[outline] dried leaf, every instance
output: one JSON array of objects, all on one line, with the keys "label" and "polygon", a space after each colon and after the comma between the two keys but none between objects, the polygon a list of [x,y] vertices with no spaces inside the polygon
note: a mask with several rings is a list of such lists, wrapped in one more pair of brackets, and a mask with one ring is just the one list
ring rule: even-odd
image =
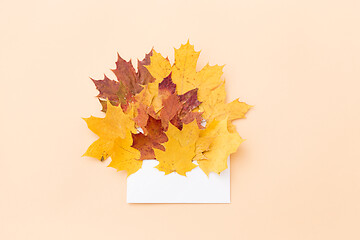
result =
[{"label": "dried leaf", "polygon": [[107,99],[110,101],[114,101],[119,102],[119,97],[118,93],[119,93],[120,84],[118,81],[110,80],[105,74],[103,80],[97,80],[91,79],[94,83],[99,93],[97,96],[98,98]]},{"label": "dried leaf", "polygon": [[166,175],[171,173],[176,172],[181,175],[186,176],[186,172],[190,171],[198,166],[191,162],[195,155],[195,144],[199,136],[200,131],[195,121],[191,123],[186,125],[185,124],[182,130],[180,130],[173,125],[169,125],[168,130],[166,134],[169,140],[165,144],[164,142],[165,152],[154,148],[155,155],[159,163],[156,167],[158,170],[165,172]]},{"label": "dried leaf", "polygon": [[84,118],[90,130],[100,137],[99,139],[92,144],[85,153],[84,156],[94,157],[100,160],[106,159],[111,156],[114,151],[114,143],[117,138],[125,139],[130,132],[136,133],[136,130],[134,126],[134,122],[129,116],[125,114],[120,106],[113,106],[108,100],[107,105],[108,110],[105,117],[103,118],[94,117]]},{"label": "dried leaf", "polygon": [[163,57],[160,53],[158,53],[154,50],[153,49],[153,54],[150,58],[150,64],[146,66],[145,66],[153,77],[159,82],[161,81],[170,74],[171,70],[171,65],[168,59]]},{"label": "dried leaf", "polygon": [[181,45],[180,49],[175,49],[175,62],[172,68],[173,80],[177,87],[178,94],[183,94],[197,87],[195,84],[196,82],[196,66],[197,62],[200,52],[196,52],[193,45],[191,45],[188,41],[185,45]]},{"label": "dried leaf", "polygon": [[192,110],[198,107],[200,103],[197,99],[197,89],[190,90],[190,91],[180,96],[176,94],[176,85],[172,82],[171,73],[159,84],[159,89],[158,94],[154,101],[154,106],[160,106],[159,117],[162,121],[164,129],[167,129],[169,122],[181,130],[184,123],[187,124],[195,120],[197,121],[200,128],[202,119],[201,116],[202,112],[192,112]]},{"label": "dried leaf", "polygon": [[133,142],[130,131],[129,133],[128,131],[124,139],[120,138],[117,138],[114,143],[114,148],[113,152],[111,156],[112,162],[107,166],[117,169],[118,171],[123,170],[127,171],[128,176],[134,173],[139,170],[142,166],[143,162],[139,160],[140,156],[140,152],[136,149],[132,148],[131,146]]},{"label": "dried leaf", "polygon": [[[229,132],[227,124],[229,120],[226,118],[220,121],[215,120],[209,124],[205,130],[201,130],[200,137],[196,146],[198,148],[196,151],[196,159],[198,162],[199,166],[208,176],[210,172],[220,173],[227,168],[227,159],[230,154],[235,152],[239,146],[243,141],[237,132]],[[199,154],[203,153],[203,159]]]},{"label": "dried leaf", "polygon": [[209,122],[213,121],[214,119],[221,120],[227,117],[229,121],[237,119],[244,118],[245,115],[252,106],[240,101],[237,99],[230,103],[226,103],[225,100],[226,96],[225,87],[224,83],[211,92],[206,101],[205,101],[200,105],[200,109],[204,112],[203,117]]},{"label": "dried leaf", "polygon": [[138,72],[136,72],[132,65],[131,60],[127,62],[118,55],[118,59],[116,62],[116,68],[112,70],[116,77],[117,81],[109,79],[106,75],[103,80],[92,80],[96,86],[99,91],[98,97],[101,101],[103,107],[102,111],[106,112],[106,107],[104,107],[103,101],[107,99],[115,106],[121,105],[125,112],[130,102],[134,102],[134,96],[141,92],[143,88],[142,86],[155,81],[145,66],[150,63],[150,58],[152,55],[152,50],[144,56],[146,57],[141,61],[138,60]]},{"label": "dried leaf", "polygon": [[154,148],[164,151],[165,151],[164,145],[160,145],[163,143],[167,141],[168,141],[168,139],[162,127],[161,121],[157,120],[150,116],[148,116],[147,126],[146,124],[147,133],[146,135],[142,133],[134,134],[132,135],[133,139],[133,143],[132,147],[139,150],[141,154],[140,160],[151,159],[155,159]]},{"label": "dried leaf", "polygon": [[118,59],[116,62],[116,68],[112,70],[115,75],[116,76],[118,81],[122,83],[127,89],[130,92],[134,95],[138,93],[142,90],[142,88],[140,84],[140,80],[139,80],[135,70],[130,59],[128,62],[121,58],[119,54],[118,55]]}]

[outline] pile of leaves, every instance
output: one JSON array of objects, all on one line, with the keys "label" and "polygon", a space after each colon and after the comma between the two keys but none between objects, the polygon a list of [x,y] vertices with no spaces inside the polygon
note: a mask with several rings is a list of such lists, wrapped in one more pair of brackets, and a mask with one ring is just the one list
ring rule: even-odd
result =
[{"label": "pile of leaves", "polygon": [[142,61],[138,61],[138,71],[134,69],[131,60],[127,62],[118,55],[116,68],[112,70],[118,80],[111,80],[106,76],[100,80],[92,80],[99,92],[98,98],[102,106],[102,111],[106,113],[105,118],[91,117],[84,119],[89,127],[99,138],[88,149],[84,155],[102,160],[112,157],[109,166],[119,170],[126,170],[129,176],[139,170],[142,166],[144,160],[155,159],[160,163],[155,168],[168,174],[175,172],[184,176],[195,167],[200,167],[205,174],[212,172],[219,173],[227,168],[227,159],[230,154],[235,152],[243,140],[239,135],[232,123],[233,120],[243,118],[251,106],[237,100],[226,103],[225,81],[221,79],[223,66],[212,66],[208,64],[199,71],[195,71],[200,52],[196,52],[193,45],[188,42],[175,51],[175,61],[173,65],[159,53],[152,49]]}]

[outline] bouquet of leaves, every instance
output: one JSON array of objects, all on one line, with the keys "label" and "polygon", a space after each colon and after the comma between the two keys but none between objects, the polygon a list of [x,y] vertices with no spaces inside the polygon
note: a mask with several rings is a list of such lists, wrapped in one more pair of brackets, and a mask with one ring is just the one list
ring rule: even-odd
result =
[{"label": "bouquet of leaves", "polygon": [[91,117],[84,119],[89,127],[99,138],[88,149],[84,155],[98,159],[102,161],[111,156],[110,167],[127,171],[128,176],[136,172],[142,167],[143,161],[150,159],[155,159],[160,163],[155,167],[166,174],[174,172],[184,176],[194,168],[200,167],[207,176],[211,172],[219,173],[227,168],[227,159],[230,154],[235,152],[243,140],[232,123],[233,120],[243,118],[251,106],[237,99],[226,104],[225,81],[221,78],[223,66],[212,66],[208,64],[199,71],[195,71],[200,52],[196,52],[193,45],[188,42],[175,51],[175,61],[172,66],[170,61],[154,50],[150,51],[142,61],[138,61],[138,71],[134,69],[131,60],[127,62],[118,55],[116,68],[112,70],[118,80],[111,80],[106,76],[101,80],[92,80],[99,92],[98,97],[102,107],[102,111],[106,113],[105,118]]}]

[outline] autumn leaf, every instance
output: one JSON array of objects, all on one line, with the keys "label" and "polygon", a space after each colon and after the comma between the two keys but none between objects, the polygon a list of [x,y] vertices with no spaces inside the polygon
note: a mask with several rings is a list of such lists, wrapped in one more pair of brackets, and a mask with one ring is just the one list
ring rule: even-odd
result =
[{"label": "autumn leaf", "polygon": [[196,120],[200,128],[201,126],[201,120],[202,122],[201,112],[191,112],[201,104],[197,99],[197,89],[191,90],[182,95],[177,95],[176,90],[177,86],[172,81],[171,73],[166,77],[164,78],[162,82],[159,83],[158,91],[158,95],[154,100],[153,106],[156,105],[155,109],[159,108],[158,112],[164,128],[166,130],[170,122],[174,125],[181,130],[183,125],[183,124],[187,124],[195,120]]},{"label": "autumn leaf", "polygon": [[131,62],[132,61],[126,61],[120,57],[118,53],[118,59],[116,62],[116,68],[112,70],[116,77],[117,81],[109,79],[106,75],[103,80],[97,80],[91,79],[94,83],[99,93],[97,96],[100,100],[103,107],[102,111],[106,112],[106,105],[103,103],[108,99],[115,106],[121,105],[124,111],[129,106],[127,105],[135,99],[133,97],[143,90],[143,86],[156,80],[151,75],[145,66],[150,63],[150,57],[153,55],[151,50],[142,61],[138,60],[138,71],[136,72]]},{"label": "autumn leaf", "polygon": [[223,82],[221,78],[223,71],[224,66],[221,66],[217,65],[211,66],[207,63],[200,71],[196,73],[195,82],[195,86],[199,89],[198,93],[198,97],[199,101],[203,102],[206,101],[210,93],[215,89],[220,86]]},{"label": "autumn leaf", "polygon": [[107,110],[105,118],[100,118],[92,116],[88,118],[84,118],[87,124],[89,129],[99,136],[99,139],[92,144],[85,153],[84,156],[94,157],[100,160],[107,159],[113,152],[114,143],[117,138],[124,139],[130,131],[131,132],[136,133],[136,130],[134,126],[134,122],[129,116],[125,114],[120,106],[113,106],[108,100],[107,105],[108,112]]},{"label": "autumn leaf", "polygon": [[160,150],[165,151],[165,147],[161,144],[169,140],[168,139],[168,138],[164,131],[160,120],[157,120],[150,116],[148,116],[148,120],[146,125],[145,127],[147,131],[147,134],[140,133],[134,134],[132,134],[133,139],[133,143],[132,147],[139,150],[141,154],[140,160],[151,159],[155,159],[155,154],[153,149],[155,148]]},{"label": "autumn leaf", "polygon": [[97,80],[91,79],[94,83],[99,93],[97,96],[99,98],[107,99],[110,101],[119,101],[119,96],[118,94],[120,86],[120,82],[109,79],[105,74],[103,80]]},{"label": "autumn leaf", "polygon": [[152,76],[159,82],[161,81],[171,73],[171,65],[168,59],[169,58],[165,58],[159,53],[158,53],[154,50],[151,52],[153,53],[151,57],[150,58],[150,64],[149,64],[145,66]]},{"label": "autumn leaf", "polygon": [[196,52],[193,45],[191,45],[188,40],[187,44],[181,46],[179,49],[175,49],[175,62],[172,68],[173,78],[174,82],[177,86],[178,93],[183,94],[192,89],[197,88],[196,83],[196,66],[197,62],[200,52]]},{"label": "autumn leaf", "polygon": [[126,171],[128,176],[134,173],[139,170],[142,166],[143,162],[139,160],[140,158],[140,152],[136,149],[132,147],[131,146],[133,142],[132,137],[130,132],[127,132],[125,138],[116,138],[114,142],[114,146],[113,151],[111,155],[112,160],[108,166],[117,169],[118,171],[122,170]]},{"label": "autumn leaf", "polygon": [[136,95],[138,93],[142,90],[138,76],[131,62],[131,60],[127,61],[121,58],[119,54],[118,55],[118,59],[116,62],[116,68],[112,70],[116,77],[119,82],[121,82],[132,95]]},{"label": "autumn leaf", "polygon": [[199,140],[197,141],[196,148],[197,146],[196,152],[197,154],[195,159],[198,163],[200,168],[208,175],[211,171],[219,174],[227,168],[227,159],[230,154],[235,152],[239,146],[244,140],[241,138],[237,132],[229,132],[227,124],[228,124],[228,119],[226,118],[220,121],[215,120],[209,124],[205,130],[201,130]]},{"label": "autumn leaf", "polygon": [[110,101],[113,104],[111,105],[118,106],[120,103],[124,108],[127,104],[127,102],[125,89],[124,85],[120,82],[109,79],[105,74],[103,80],[97,80],[91,79],[95,85],[99,93],[97,96],[102,106],[102,111],[106,112],[107,108],[107,103],[106,99]]},{"label": "autumn leaf", "polygon": [[245,118],[245,115],[252,106],[240,101],[237,99],[230,103],[225,102],[226,97],[225,84],[223,83],[218,87],[211,92],[208,97],[206,101],[205,101],[200,105],[200,109],[204,112],[203,116],[206,121],[211,122],[215,119],[219,121],[227,117],[229,122],[230,122],[236,119]]},{"label": "autumn leaf", "polygon": [[181,130],[170,124],[166,133],[169,140],[164,143],[165,151],[154,149],[155,155],[159,163],[156,167],[159,171],[165,172],[165,175],[175,172],[186,177],[186,173],[198,166],[192,162],[195,155],[195,144],[199,136],[200,129],[198,127],[195,121],[189,124],[185,125],[182,130]]}]

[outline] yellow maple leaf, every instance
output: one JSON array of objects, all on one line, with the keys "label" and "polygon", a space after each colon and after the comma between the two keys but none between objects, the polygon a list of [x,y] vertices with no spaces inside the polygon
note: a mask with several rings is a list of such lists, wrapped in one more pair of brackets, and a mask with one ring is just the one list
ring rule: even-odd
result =
[{"label": "yellow maple leaf", "polygon": [[123,170],[127,171],[128,176],[134,173],[139,170],[142,166],[143,161],[139,160],[140,158],[140,151],[136,149],[131,147],[133,143],[131,132],[129,131],[126,135],[124,139],[120,138],[115,139],[114,144],[113,151],[111,155],[112,162],[107,167],[112,167],[118,170],[118,171]]},{"label": "yellow maple leaf", "polygon": [[193,45],[191,45],[188,41],[185,45],[181,45],[180,49],[175,49],[175,61],[172,67],[172,75],[173,81],[177,86],[178,94],[183,94],[188,91],[196,88],[196,66],[197,62],[200,52],[196,52]]},{"label": "yellow maple leaf", "polygon": [[84,118],[87,124],[89,129],[99,136],[99,139],[92,144],[90,146],[84,154],[83,156],[87,156],[96,158],[100,160],[107,159],[113,152],[114,143],[117,138],[124,139],[130,131],[131,132],[136,133],[135,124],[131,117],[123,112],[121,106],[113,106],[108,100],[107,105],[107,109],[106,116],[103,118],[94,117]]},{"label": "yellow maple leaf", "polygon": [[203,110],[203,118],[208,122],[212,122],[217,117],[219,121],[220,120],[219,118],[225,114],[226,110],[225,109],[226,104],[225,99],[226,101],[225,83],[223,83],[211,92],[208,96],[206,100],[202,102],[199,107],[202,112]]},{"label": "yellow maple leaf", "polygon": [[[241,138],[237,132],[229,132],[227,124],[228,124],[228,119],[226,118],[220,121],[215,120],[210,123],[208,127],[200,132],[200,137],[198,141],[208,142],[207,143],[211,142],[207,149],[199,149],[195,151],[199,152],[203,152],[204,158],[202,159],[197,159],[199,166],[208,176],[210,172],[220,173],[227,168],[227,159],[230,154],[235,152],[239,146],[244,140]],[[197,145],[197,147],[202,147],[205,145]]]},{"label": "yellow maple leaf", "polygon": [[246,102],[240,102],[238,98],[230,103],[226,103],[226,99],[225,82],[211,92],[208,96],[207,100],[202,103],[199,107],[203,112],[203,116],[208,122],[212,122],[215,119],[219,121],[227,117],[229,121],[235,120],[236,119],[245,118],[245,115],[252,106],[245,103]]},{"label": "yellow maple leaf", "polygon": [[181,175],[186,176],[186,172],[190,171],[198,166],[192,162],[195,155],[195,144],[199,136],[200,131],[195,120],[189,124],[184,125],[182,130],[180,130],[171,124],[169,125],[168,130],[166,134],[168,138],[168,142],[164,143],[165,151],[154,149],[155,155],[159,163],[156,167],[158,170],[165,172],[166,175],[171,173],[176,172]]},{"label": "yellow maple leaf", "polygon": [[158,53],[154,50],[153,49],[153,54],[150,58],[150,65],[145,66],[151,74],[158,82],[170,74],[171,70],[171,65],[168,59],[163,57],[160,53]]},{"label": "yellow maple leaf", "polygon": [[195,82],[195,86],[199,89],[198,92],[198,98],[200,102],[205,102],[208,98],[209,94],[220,85],[224,82],[221,79],[222,73],[223,75],[223,70],[224,66],[221,66],[217,65],[211,66],[207,63],[200,71],[196,73]]}]

